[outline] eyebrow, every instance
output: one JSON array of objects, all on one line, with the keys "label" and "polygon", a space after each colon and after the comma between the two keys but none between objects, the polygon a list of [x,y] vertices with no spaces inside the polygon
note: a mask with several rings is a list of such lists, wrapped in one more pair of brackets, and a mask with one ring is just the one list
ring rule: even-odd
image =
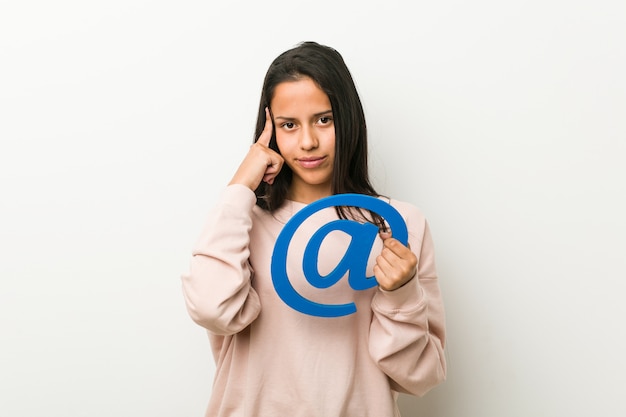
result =
[{"label": "eyebrow", "polygon": [[[330,114],[332,114],[332,110],[328,110],[313,114],[313,116],[311,117],[315,118]],[[274,119],[280,119],[285,121],[289,121],[296,120],[296,118],[281,116],[275,116]]]}]

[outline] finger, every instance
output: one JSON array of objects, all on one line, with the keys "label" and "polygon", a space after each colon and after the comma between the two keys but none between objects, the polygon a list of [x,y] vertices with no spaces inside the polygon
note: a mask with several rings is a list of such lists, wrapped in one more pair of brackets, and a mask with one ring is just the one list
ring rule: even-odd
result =
[{"label": "finger", "polygon": [[385,241],[380,255],[392,265],[396,265],[400,268],[409,270],[414,268],[417,264],[418,260],[417,256],[406,246],[405,246],[400,242],[394,239],[389,239]]},{"label": "finger", "polygon": [[392,252],[388,252],[378,257],[377,260],[375,271],[379,271],[379,275],[376,275],[377,279],[381,279],[378,283],[386,287],[393,287],[397,284],[402,285],[410,279],[416,274],[416,264],[410,260],[398,258],[393,254],[389,254]]},{"label": "finger", "polygon": [[396,254],[401,257],[405,257],[411,252],[409,244],[405,245],[396,239],[392,238],[388,238],[383,241],[383,245],[388,248]]},{"label": "finger", "polygon": [[269,151],[273,153],[267,166],[262,179],[263,181],[269,183],[267,184],[272,184],[275,178],[281,170],[284,160],[277,154]]},{"label": "finger", "polygon": [[376,265],[382,273],[386,275],[387,274],[392,270],[393,266],[393,260],[389,259],[389,255],[385,256],[385,254],[382,254],[376,258]]},{"label": "finger", "polygon": [[387,279],[384,273],[378,264],[376,264],[373,269],[374,276],[379,285],[381,285],[385,284]]},{"label": "finger", "polygon": [[269,109],[267,106],[265,109],[265,117],[266,117],[264,129],[256,142],[268,147],[269,147],[272,136],[273,128],[272,120],[270,114]]},{"label": "finger", "polygon": [[390,231],[382,231],[378,233],[383,241],[383,250],[381,254],[384,254],[386,248],[392,253],[389,253],[397,256],[395,257],[399,257],[399,253],[402,253],[402,249],[403,245],[395,239],[391,237],[392,235]]},{"label": "finger", "polygon": [[[382,229],[379,233],[379,235],[381,239],[384,242],[392,238],[392,234],[391,231],[382,231]],[[397,242],[401,245],[403,246],[405,246],[395,239],[392,239]],[[410,245],[407,243],[406,247],[410,248]],[[391,244],[391,240],[389,243]]]},{"label": "finger", "polygon": [[389,275],[389,273],[393,274],[394,271],[389,269],[390,265],[383,266],[377,263],[374,267],[373,271],[377,282],[380,288],[384,290],[391,291],[396,287],[397,283],[397,279],[393,279],[393,275]]},{"label": "finger", "polygon": [[267,174],[263,177],[262,181],[268,183],[266,184],[272,185],[274,181],[275,175],[273,174]]},{"label": "finger", "polygon": [[273,166],[268,166],[263,176],[262,181],[267,182],[265,183],[272,184],[273,182],[275,177],[276,177],[280,170],[281,169],[277,166],[271,165]]},{"label": "finger", "polygon": [[392,236],[391,232],[389,231],[381,231],[380,230],[379,235],[383,241],[384,241]]},{"label": "finger", "polygon": [[387,249],[393,253],[393,254],[398,255],[403,252],[403,250],[407,248],[399,242],[399,241],[394,238],[388,238],[383,241],[383,246],[386,250]]},{"label": "finger", "polygon": [[381,252],[377,260],[377,262],[381,268],[385,271],[387,275],[394,269],[401,268],[407,263],[407,259],[395,252],[389,248],[384,248]]}]

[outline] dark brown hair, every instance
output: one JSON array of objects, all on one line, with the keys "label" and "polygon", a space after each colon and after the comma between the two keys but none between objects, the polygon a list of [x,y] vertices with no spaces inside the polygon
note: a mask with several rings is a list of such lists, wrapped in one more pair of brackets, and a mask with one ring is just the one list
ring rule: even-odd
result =
[{"label": "dark brown hair", "polygon": [[[302,42],[295,47],[279,55],[271,64],[265,76],[259,105],[255,136],[255,140],[259,137],[265,125],[265,108],[269,107],[277,85],[289,81],[296,81],[305,77],[311,78],[328,97],[332,108],[335,131],[335,156],[332,183],[332,194],[355,193],[378,196],[369,179],[368,165],[367,132],[363,108],[353,79],[342,57],[335,49],[313,42]],[[281,206],[287,197],[292,176],[291,170],[285,163],[271,186],[263,181],[255,191],[257,198],[257,205],[266,210],[273,211]],[[269,147],[279,153],[274,132]],[[338,206],[337,210],[340,217],[347,218],[346,209]],[[381,217],[372,213],[375,224],[382,226]]]}]

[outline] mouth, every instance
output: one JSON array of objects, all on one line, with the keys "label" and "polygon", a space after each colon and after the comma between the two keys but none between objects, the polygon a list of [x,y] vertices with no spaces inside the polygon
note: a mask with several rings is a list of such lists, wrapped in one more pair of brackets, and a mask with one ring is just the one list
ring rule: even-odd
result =
[{"label": "mouth", "polygon": [[311,169],[311,168],[315,168],[319,166],[326,161],[326,157],[324,156],[322,157],[305,157],[296,159],[297,163],[304,168]]}]

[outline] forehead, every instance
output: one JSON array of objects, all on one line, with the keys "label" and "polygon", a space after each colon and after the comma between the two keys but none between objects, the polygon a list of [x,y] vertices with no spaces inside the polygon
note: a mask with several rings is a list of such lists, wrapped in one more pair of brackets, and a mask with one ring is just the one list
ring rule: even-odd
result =
[{"label": "forehead", "polygon": [[331,110],[331,106],[330,101],[327,95],[311,78],[305,77],[294,81],[286,81],[281,83],[276,86],[270,106],[275,114],[282,111],[291,112],[305,112],[310,111],[314,113]]}]

